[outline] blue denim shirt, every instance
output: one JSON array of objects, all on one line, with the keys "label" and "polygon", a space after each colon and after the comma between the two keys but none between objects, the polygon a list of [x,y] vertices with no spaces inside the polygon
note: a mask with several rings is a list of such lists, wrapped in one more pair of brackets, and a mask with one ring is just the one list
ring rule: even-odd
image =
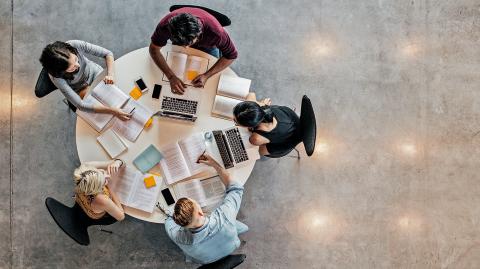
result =
[{"label": "blue denim shirt", "polygon": [[212,213],[206,220],[203,226],[197,229],[191,229],[182,227],[176,224],[172,218],[168,217],[165,223],[166,232],[173,241],[180,247],[187,257],[198,263],[204,264],[213,262],[222,258],[230,254],[241,245],[238,236],[236,226],[236,217],[240,208],[244,187],[237,183],[231,183],[226,190],[226,195],[223,202]]}]

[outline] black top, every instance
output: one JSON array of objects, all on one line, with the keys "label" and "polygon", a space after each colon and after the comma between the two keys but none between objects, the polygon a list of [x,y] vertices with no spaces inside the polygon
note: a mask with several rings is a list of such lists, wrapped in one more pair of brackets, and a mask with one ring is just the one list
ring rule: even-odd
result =
[{"label": "black top", "polygon": [[301,138],[299,134],[300,130],[300,122],[299,118],[295,112],[291,109],[285,106],[275,106],[269,106],[274,116],[277,121],[277,125],[274,129],[269,132],[267,132],[260,130],[253,130],[253,132],[257,133],[270,140],[270,143],[281,143],[292,142],[292,140],[297,140]]}]

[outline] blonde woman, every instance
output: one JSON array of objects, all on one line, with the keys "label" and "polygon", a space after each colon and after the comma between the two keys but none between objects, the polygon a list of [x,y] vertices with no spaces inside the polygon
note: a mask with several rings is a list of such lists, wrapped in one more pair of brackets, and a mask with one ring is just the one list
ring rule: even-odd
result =
[{"label": "blonde woman", "polygon": [[100,219],[107,216],[107,214],[119,221],[124,220],[124,210],[116,194],[112,191],[110,191],[107,185],[110,176],[115,174],[124,166],[124,162],[118,158],[112,161],[100,162],[88,162],[83,164],[74,171],[75,193],[76,202],[91,219]]}]

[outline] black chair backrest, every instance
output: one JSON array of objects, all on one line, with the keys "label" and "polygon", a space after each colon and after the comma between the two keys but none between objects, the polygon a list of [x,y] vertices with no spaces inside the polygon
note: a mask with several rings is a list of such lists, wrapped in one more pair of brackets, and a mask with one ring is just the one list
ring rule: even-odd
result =
[{"label": "black chair backrest", "polygon": [[241,264],[245,260],[246,256],[245,254],[236,254],[234,255],[229,255],[215,262],[208,264],[203,265],[197,268],[198,269],[231,269],[236,267]]},{"label": "black chair backrest", "polygon": [[206,11],[218,20],[221,25],[221,26],[225,27],[231,25],[231,20],[225,15],[221,13],[211,9],[200,6],[192,5],[174,5],[169,8],[170,12],[171,12],[180,8],[187,7],[189,7],[198,8]]},{"label": "black chair backrest", "polygon": [[310,100],[305,94],[302,99],[300,118],[300,122],[302,133],[302,141],[304,145],[307,155],[310,156],[314,153],[316,138],[316,121],[314,111]]},{"label": "black chair backrest", "polygon": [[67,235],[81,245],[89,245],[90,241],[87,229],[88,227],[74,207],[69,207],[65,205],[53,198],[48,197],[45,201],[46,206],[49,212],[56,223]]},{"label": "black chair backrest", "polygon": [[65,233],[80,245],[89,245],[90,242],[88,232],[88,227],[94,225],[109,225],[114,223],[117,221],[114,218],[108,215],[106,217],[96,220],[89,218],[78,204],[76,204],[72,207],[68,207],[55,199],[48,196],[45,201],[46,206],[49,212],[56,223]]},{"label": "black chair backrest", "polygon": [[39,98],[41,98],[47,95],[57,89],[57,88],[51,81],[47,71],[46,70],[42,68],[42,69],[37,80],[37,82],[35,88],[35,95]]}]

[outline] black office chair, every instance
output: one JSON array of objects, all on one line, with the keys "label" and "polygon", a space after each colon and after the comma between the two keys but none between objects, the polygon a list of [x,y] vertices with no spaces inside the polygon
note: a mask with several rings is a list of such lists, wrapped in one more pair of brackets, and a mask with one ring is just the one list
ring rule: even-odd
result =
[{"label": "black office chair", "polygon": [[[35,95],[39,98],[41,98],[47,95],[56,90],[57,90],[57,88],[53,83],[50,78],[47,71],[43,68],[42,69],[37,80],[35,88]],[[66,102],[70,109],[74,112],[75,112],[77,108],[71,103],[67,100],[66,101]]]},{"label": "black office chair", "polygon": [[302,99],[301,111],[300,116],[300,122],[302,133],[302,141],[304,145],[305,150],[308,156],[310,156],[314,153],[316,138],[316,120],[314,111],[310,100],[305,94]]},{"label": "black office chair", "polygon": [[[56,223],[67,235],[79,244],[85,246],[89,245],[90,241],[88,233],[88,227],[94,225],[109,225],[115,223],[116,221],[113,217],[109,216],[96,220],[94,220],[88,217],[77,203],[71,207],[65,205],[53,198],[49,197],[44,201],[49,212]],[[101,231],[110,233],[112,232],[101,229]]]},{"label": "black office chair", "polygon": [[206,11],[218,20],[221,25],[221,26],[225,27],[231,25],[231,20],[225,15],[219,12],[215,11],[211,9],[200,6],[192,5],[174,5],[169,8],[170,12],[171,12],[180,8],[187,7],[189,7],[198,8]]},{"label": "black office chair", "polygon": [[295,150],[298,156],[288,156],[293,157],[300,159],[299,151],[295,148],[299,143],[303,142],[307,155],[310,156],[313,154],[315,148],[316,136],[316,120],[313,108],[310,99],[305,95],[303,95],[300,116],[300,129],[301,131],[297,138],[291,142],[291,147],[286,146],[289,149],[284,152],[274,155],[269,155],[266,157],[275,158],[280,158],[286,156],[293,150]]},{"label": "black office chair", "polygon": [[236,254],[234,255],[230,255],[215,262],[208,264],[203,265],[197,268],[198,269],[231,269],[236,267],[241,264],[245,260],[246,256],[245,254]]}]

